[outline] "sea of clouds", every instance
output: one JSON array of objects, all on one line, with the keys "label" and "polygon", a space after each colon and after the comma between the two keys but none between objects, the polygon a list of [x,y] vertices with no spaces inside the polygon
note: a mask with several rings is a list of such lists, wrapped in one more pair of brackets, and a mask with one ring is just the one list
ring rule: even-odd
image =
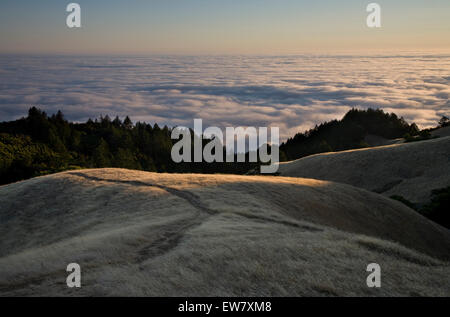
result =
[{"label": "sea of clouds", "polygon": [[133,121],[143,121],[172,126],[182,125],[192,127],[194,118],[202,118],[205,126],[279,126],[282,139],[309,128],[320,122],[339,118],[353,107],[365,108],[373,107],[396,113],[411,122],[415,122],[421,127],[435,126],[441,115],[450,115],[450,55],[411,55],[374,56],[327,56],[313,55],[291,56],[201,56],[102,57],[36,56],[0,56],[0,122],[25,116],[29,107],[37,106],[51,114],[61,109],[69,120],[82,121],[102,115],[123,117],[129,115]]}]

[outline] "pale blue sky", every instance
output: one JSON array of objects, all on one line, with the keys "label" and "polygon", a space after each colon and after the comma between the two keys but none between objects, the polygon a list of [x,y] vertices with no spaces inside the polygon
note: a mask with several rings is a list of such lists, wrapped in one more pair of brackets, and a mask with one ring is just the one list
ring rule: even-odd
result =
[{"label": "pale blue sky", "polygon": [[82,29],[67,29],[65,22],[67,14],[64,8],[72,1],[50,0],[1,0],[0,5],[0,53],[84,53],[88,54],[127,53],[131,54],[162,53],[185,54],[232,54],[236,53],[265,54],[292,54],[306,52],[314,52],[396,50],[450,50],[450,0],[416,0],[376,1],[382,6],[382,29],[369,29],[365,24],[366,16],[365,7],[372,1],[350,0],[333,1],[273,0],[101,0],[92,1],[79,0],[82,10]]}]

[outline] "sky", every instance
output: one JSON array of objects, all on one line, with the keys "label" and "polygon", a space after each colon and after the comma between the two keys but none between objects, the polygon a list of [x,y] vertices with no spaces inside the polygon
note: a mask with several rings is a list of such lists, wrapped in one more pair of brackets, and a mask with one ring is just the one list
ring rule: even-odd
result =
[{"label": "sky", "polygon": [[296,54],[306,52],[341,52],[403,50],[441,51],[450,49],[450,0],[389,0],[377,1],[382,10],[382,28],[372,29],[366,26],[366,6],[372,1],[352,0],[331,1],[273,0],[100,0],[93,1],[80,0],[82,27],[78,29],[69,29],[65,23],[67,15],[65,8],[71,1],[51,0],[1,0],[0,5],[0,53],[100,54]]},{"label": "sky", "polygon": [[381,28],[368,28],[366,6],[372,1],[352,0],[331,1],[275,0],[80,0],[82,28],[66,27],[66,7],[71,1],[51,0],[0,0],[0,121],[13,120],[26,115],[29,108],[34,105],[51,114],[62,109],[67,119],[79,122],[104,115],[124,117],[128,115],[133,120],[172,126],[192,126],[193,119],[201,118],[207,126],[278,126],[283,139],[328,120],[339,119],[351,108],[380,108],[399,115],[423,128],[435,126],[442,115],[450,116],[450,0],[381,0],[376,2],[381,6]]}]

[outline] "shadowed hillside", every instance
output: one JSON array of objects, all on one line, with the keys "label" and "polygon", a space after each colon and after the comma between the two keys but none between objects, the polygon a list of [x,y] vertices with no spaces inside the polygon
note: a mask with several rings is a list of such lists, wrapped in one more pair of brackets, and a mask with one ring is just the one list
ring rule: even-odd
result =
[{"label": "shadowed hillside", "polygon": [[[241,295],[245,296],[348,295],[449,295],[449,276],[450,232],[419,215],[402,204],[377,194],[346,185],[310,179],[252,176],[159,174],[119,169],[98,169],[67,172],[33,179],[0,187],[0,235],[0,295],[151,295],[188,296]],[[83,274],[81,290],[70,290],[65,285],[65,266],[73,262],[80,263]],[[367,263],[378,262],[383,269],[383,288],[370,290],[365,284]]]},{"label": "shadowed hillside", "polygon": [[450,136],[424,141],[339,152],[319,154],[307,157],[294,161],[280,164],[279,173],[283,176],[305,177],[333,181],[348,184],[382,194],[389,197],[395,195],[401,196],[412,202],[421,204],[429,202],[432,189],[440,189],[450,185]]}]

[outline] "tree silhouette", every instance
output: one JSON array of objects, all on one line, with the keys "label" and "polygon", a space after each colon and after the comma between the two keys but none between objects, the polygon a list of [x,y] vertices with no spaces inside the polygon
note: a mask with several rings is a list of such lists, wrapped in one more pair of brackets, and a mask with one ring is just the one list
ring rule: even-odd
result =
[{"label": "tree silhouette", "polygon": [[450,119],[446,116],[442,116],[442,117],[439,121],[439,126],[442,127],[450,126]]}]

